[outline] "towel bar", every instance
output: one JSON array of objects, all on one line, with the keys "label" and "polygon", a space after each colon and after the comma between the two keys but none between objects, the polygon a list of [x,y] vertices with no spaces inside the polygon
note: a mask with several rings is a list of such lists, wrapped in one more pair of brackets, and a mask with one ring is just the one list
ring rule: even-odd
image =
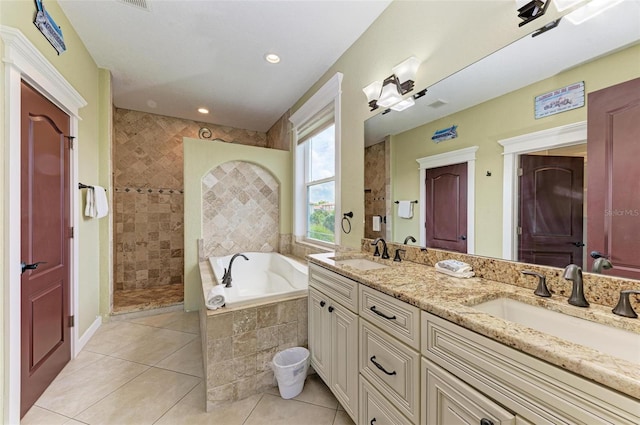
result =
[{"label": "towel bar", "polygon": [[[415,200],[413,201],[410,202],[416,204],[418,203],[418,200]],[[400,201],[396,201],[393,203],[398,204],[400,203]]]}]

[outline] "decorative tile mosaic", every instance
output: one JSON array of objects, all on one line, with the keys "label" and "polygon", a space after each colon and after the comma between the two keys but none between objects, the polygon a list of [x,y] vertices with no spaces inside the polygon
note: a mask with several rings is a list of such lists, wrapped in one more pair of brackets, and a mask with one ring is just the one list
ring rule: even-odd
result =
[{"label": "decorative tile mosaic", "polygon": [[237,252],[248,251],[268,252],[279,251],[279,183],[268,171],[258,165],[241,161],[230,161],[214,168],[202,178],[202,223],[205,257],[226,255]]}]

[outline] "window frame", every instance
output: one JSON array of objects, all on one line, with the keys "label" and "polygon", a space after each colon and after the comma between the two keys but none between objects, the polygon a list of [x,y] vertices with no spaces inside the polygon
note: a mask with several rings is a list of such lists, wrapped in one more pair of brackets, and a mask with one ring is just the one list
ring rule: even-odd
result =
[{"label": "window frame", "polygon": [[[293,128],[294,150],[294,172],[293,215],[294,220],[293,231],[296,242],[301,242],[333,249],[340,244],[341,234],[339,225],[340,197],[340,137],[341,133],[340,129],[341,85],[343,74],[337,73],[328,81],[306,102],[290,117]],[[333,106],[334,144],[334,177],[313,181],[313,186],[326,181],[334,181],[335,190],[334,225],[334,239],[333,243],[307,237],[308,232],[307,221],[307,210],[308,206],[307,191],[310,181],[309,158],[310,154],[309,143],[313,136],[299,144],[299,129],[311,125],[318,114],[331,105]]]}]

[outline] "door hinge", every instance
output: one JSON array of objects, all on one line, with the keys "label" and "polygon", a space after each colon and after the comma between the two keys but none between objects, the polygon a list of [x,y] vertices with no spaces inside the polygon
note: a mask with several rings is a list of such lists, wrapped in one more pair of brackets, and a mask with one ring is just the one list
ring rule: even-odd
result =
[{"label": "door hinge", "polygon": [[69,229],[69,236],[70,238],[74,238],[74,228],[72,225]]},{"label": "door hinge", "polygon": [[518,168],[518,176],[523,176],[523,170],[522,168]]},{"label": "door hinge", "polygon": [[73,136],[64,136],[68,139],[69,143],[69,149],[73,149],[74,147],[74,141],[75,137]]},{"label": "door hinge", "polygon": [[76,316],[73,315],[69,316],[69,322],[68,320],[69,326],[70,327],[74,327],[75,325],[75,317]]},{"label": "door hinge", "polygon": [[519,226],[517,228],[517,233],[518,235],[522,235],[522,228],[523,227]]}]

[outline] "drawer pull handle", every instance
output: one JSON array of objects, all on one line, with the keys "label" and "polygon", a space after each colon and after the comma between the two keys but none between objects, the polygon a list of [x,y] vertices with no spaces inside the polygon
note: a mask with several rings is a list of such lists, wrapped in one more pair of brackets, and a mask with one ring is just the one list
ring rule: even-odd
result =
[{"label": "drawer pull handle", "polygon": [[375,356],[372,356],[370,359],[371,362],[380,370],[386,374],[392,376],[392,375],[396,375],[396,371],[388,372],[382,365],[375,361]]},{"label": "drawer pull handle", "polygon": [[494,423],[490,420],[486,418],[482,418],[480,422],[480,425],[494,425]]},{"label": "drawer pull handle", "polygon": [[328,309],[329,313],[332,313],[334,311],[334,307],[330,306]]},{"label": "drawer pull handle", "polygon": [[374,418],[370,421],[370,425],[374,425],[375,421],[376,423],[376,418]]},{"label": "drawer pull handle", "polygon": [[371,311],[380,316],[388,320],[395,320],[396,318],[396,316],[388,316],[381,312],[376,309],[376,306],[371,306],[370,309]]},{"label": "drawer pull handle", "polygon": [[325,301],[320,301],[320,303],[319,303],[321,307],[324,307],[326,305]]}]

